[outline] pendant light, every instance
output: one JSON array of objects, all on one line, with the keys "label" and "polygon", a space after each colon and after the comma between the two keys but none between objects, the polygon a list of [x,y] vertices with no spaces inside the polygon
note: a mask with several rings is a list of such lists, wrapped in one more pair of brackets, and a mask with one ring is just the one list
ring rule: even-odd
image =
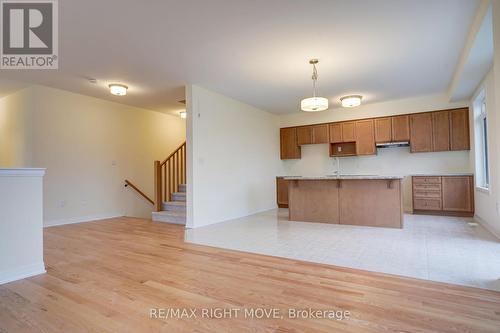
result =
[{"label": "pendant light", "polygon": [[329,103],[327,98],[319,97],[316,96],[316,82],[318,78],[317,70],[316,65],[319,61],[316,59],[312,59],[308,62],[313,66],[312,81],[313,79],[313,97],[308,98],[301,100],[301,110],[307,112],[314,112],[323,111],[328,109]]}]

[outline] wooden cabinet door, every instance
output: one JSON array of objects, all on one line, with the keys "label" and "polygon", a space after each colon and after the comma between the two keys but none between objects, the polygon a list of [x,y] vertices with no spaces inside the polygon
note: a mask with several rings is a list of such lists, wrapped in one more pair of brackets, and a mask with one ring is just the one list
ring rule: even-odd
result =
[{"label": "wooden cabinet door", "polygon": [[297,143],[299,146],[302,145],[311,144],[313,143],[312,130],[312,126],[304,126],[302,127],[297,127]]},{"label": "wooden cabinet door", "polygon": [[341,143],[342,141],[342,128],[341,123],[334,123],[329,125],[329,134],[330,142],[333,143]]},{"label": "wooden cabinet door", "polygon": [[410,116],[410,150],[412,153],[423,152],[432,152],[432,117],[431,113],[422,113],[420,114],[415,114]]},{"label": "wooden cabinet door", "polygon": [[323,125],[318,125],[312,126],[312,130],[313,144],[320,144],[329,143],[328,126],[327,124],[321,124]]},{"label": "wooden cabinet door", "polygon": [[432,129],[433,127],[432,136],[432,151],[450,151],[450,124],[449,111],[441,111],[439,112],[432,112]]},{"label": "wooden cabinet door", "polygon": [[375,128],[375,142],[378,143],[384,143],[391,142],[392,140],[392,122],[390,117],[386,117],[388,118],[378,118],[374,120]]},{"label": "wooden cabinet door", "polygon": [[409,116],[405,115],[403,116],[397,116],[391,117],[392,133],[392,141],[397,142],[404,141],[408,141],[411,139],[410,138]]},{"label": "wooden cabinet door", "polygon": [[355,122],[353,121],[351,122],[347,122],[341,123],[342,127],[342,142],[354,142],[356,141]]},{"label": "wooden cabinet door", "polygon": [[401,228],[403,217],[402,210],[401,181],[393,181],[390,187],[387,180],[342,180],[339,189],[339,216],[340,224],[355,225],[366,225],[366,221],[370,221],[370,226],[381,227],[390,227]]},{"label": "wooden cabinet door", "polygon": [[442,192],[443,198],[442,202],[444,211],[469,212],[473,212],[474,208],[473,193],[473,184],[472,177],[468,176],[447,176],[442,178]]},{"label": "wooden cabinet door", "polygon": [[451,150],[470,150],[470,145],[469,122],[469,108],[463,108],[450,111],[450,146]]},{"label": "wooden cabinet door", "polygon": [[371,155],[376,153],[375,140],[375,135],[374,122],[371,118],[370,120],[355,121],[356,145],[356,151],[357,155]]},{"label": "wooden cabinet door", "polygon": [[283,208],[289,207],[288,206],[288,180],[286,180],[281,177],[277,177],[276,182],[277,180],[276,188],[277,186],[277,201],[278,207]]},{"label": "wooden cabinet door", "polygon": [[297,143],[297,128],[281,128],[280,131],[280,151],[281,159],[301,159],[301,152],[300,147]]}]

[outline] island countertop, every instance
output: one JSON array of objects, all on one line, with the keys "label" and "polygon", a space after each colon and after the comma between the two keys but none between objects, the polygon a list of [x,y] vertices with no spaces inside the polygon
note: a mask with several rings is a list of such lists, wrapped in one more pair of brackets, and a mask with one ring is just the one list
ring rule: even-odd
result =
[{"label": "island countertop", "polygon": [[398,176],[392,175],[394,176],[378,175],[344,175],[340,175],[322,176],[284,176],[283,179],[288,180],[358,180],[356,179],[363,180],[396,180],[403,179],[403,176]]}]

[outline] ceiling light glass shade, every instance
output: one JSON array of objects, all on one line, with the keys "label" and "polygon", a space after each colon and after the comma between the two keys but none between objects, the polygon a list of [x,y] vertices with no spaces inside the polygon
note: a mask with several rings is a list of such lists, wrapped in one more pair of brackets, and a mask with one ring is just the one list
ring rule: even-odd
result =
[{"label": "ceiling light glass shade", "polygon": [[186,119],[187,118],[187,114],[186,111],[182,111],[180,112],[180,116],[182,119]]},{"label": "ceiling light glass shade", "polygon": [[111,94],[119,96],[125,96],[127,93],[128,86],[120,84],[110,84],[109,86]]},{"label": "ceiling light glass shade", "polygon": [[319,97],[311,97],[309,98],[303,99],[301,102],[301,110],[307,112],[314,112],[327,110],[329,106],[329,102],[327,98]]},{"label": "ceiling light glass shade", "polygon": [[340,100],[343,107],[355,107],[360,105],[361,103],[362,96],[358,95],[353,95],[349,96],[346,96],[341,98]]}]

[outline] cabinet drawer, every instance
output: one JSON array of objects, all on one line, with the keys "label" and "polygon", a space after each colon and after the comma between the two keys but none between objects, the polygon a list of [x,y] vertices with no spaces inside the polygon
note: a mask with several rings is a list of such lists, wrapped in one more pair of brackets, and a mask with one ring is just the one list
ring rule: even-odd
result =
[{"label": "cabinet drawer", "polygon": [[415,190],[414,192],[414,196],[415,198],[432,199],[436,199],[441,200],[441,191],[433,191],[419,190]]},{"label": "cabinet drawer", "polygon": [[413,182],[417,184],[424,184],[428,183],[437,184],[441,184],[441,177],[413,177]]},{"label": "cabinet drawer", "polygon": [[416,210],[441,210],[442,208],[442,204],[441,200],[433,199],[421,199],[415,198],[414,201],[414,207],[412,207]]},{"label": "cabinet drawer", "polygon": [[424,184],[426,183],[421,184],[417,183],[418,184],[413,184],[413,187],[414,191],[441,191],[441,184]]}]

